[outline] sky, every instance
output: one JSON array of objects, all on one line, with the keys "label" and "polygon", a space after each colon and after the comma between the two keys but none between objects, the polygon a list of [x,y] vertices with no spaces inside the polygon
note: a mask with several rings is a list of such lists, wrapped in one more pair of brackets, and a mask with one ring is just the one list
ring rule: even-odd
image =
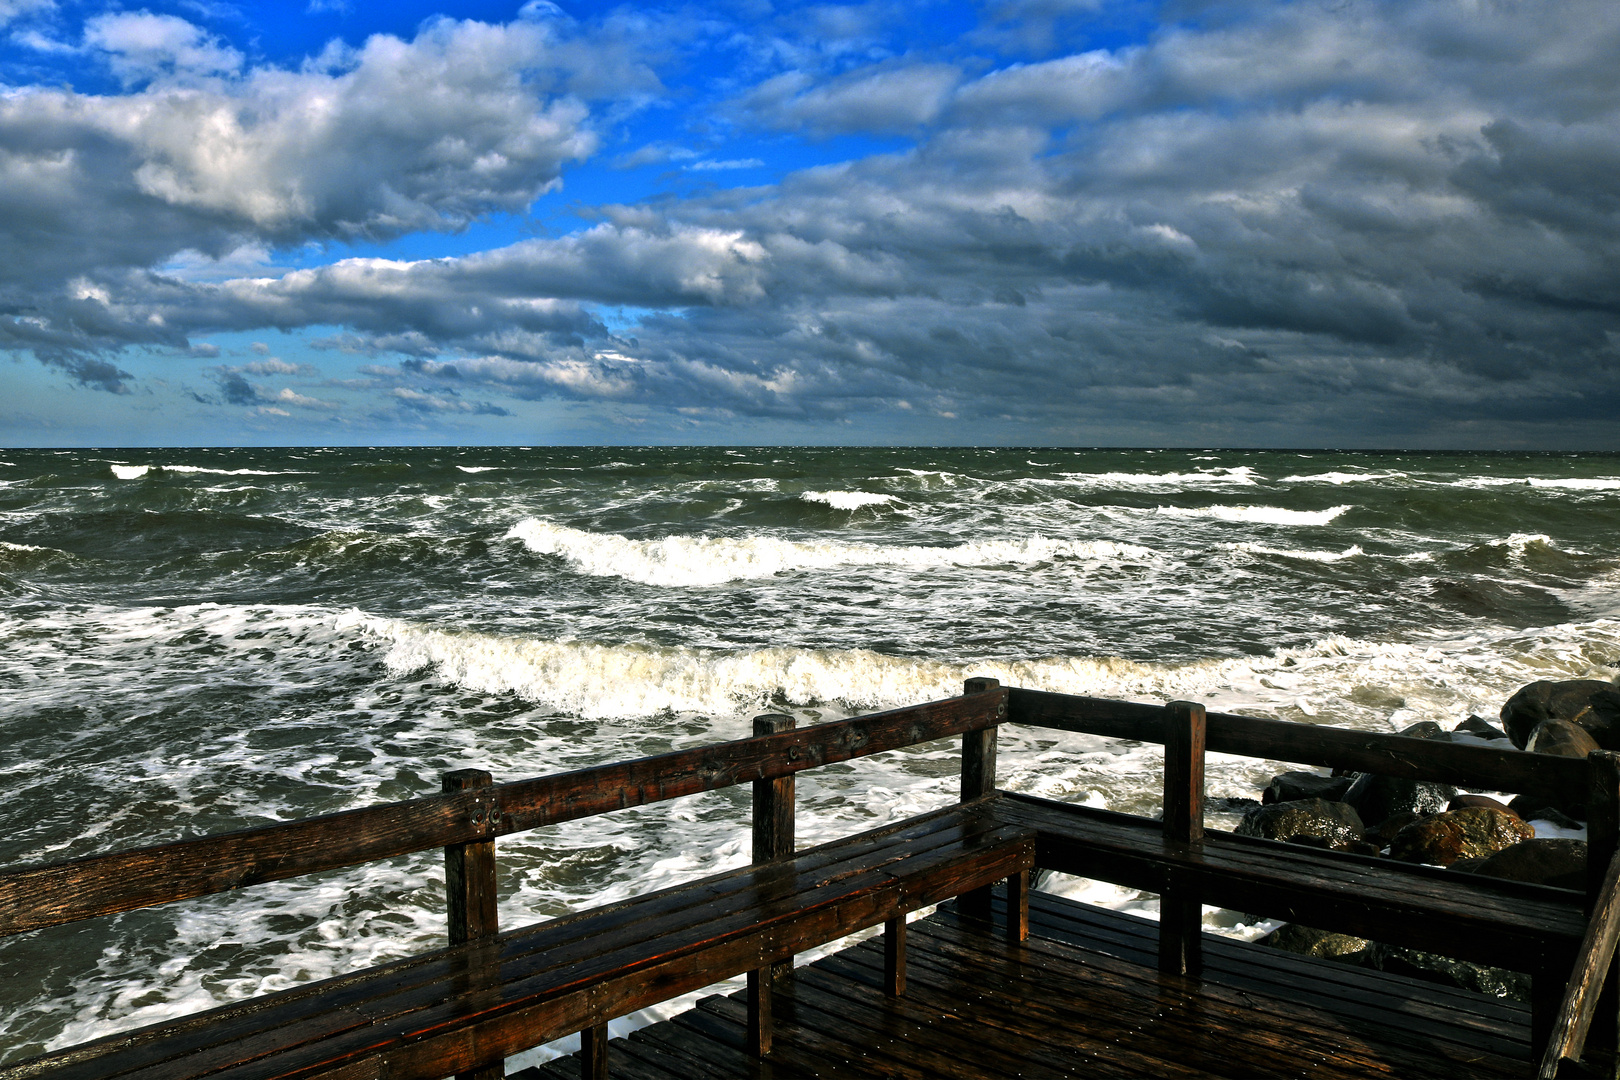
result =
[{"label": "sky", "polygon": [[701,3],[300,2],[0,0],[0,444],[11,446],[698,443],[1620,449],[1620,4],[1609,0],[1316,0],[986,0],[793,4],[732,0]]}]

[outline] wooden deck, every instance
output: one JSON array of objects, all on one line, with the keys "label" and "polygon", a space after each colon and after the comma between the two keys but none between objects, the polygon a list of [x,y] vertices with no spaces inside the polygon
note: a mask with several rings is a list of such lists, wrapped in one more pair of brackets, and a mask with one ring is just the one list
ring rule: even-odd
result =
[{"label": "wooden deck", "polygon": [[[1159,973],[1156,966],[1157,926],[1150,921],[1037,892],[1031,895],[1031,939],[1021,947],[969,925],[950,907],[910,926],[907,992],[901,999],[884,998],[882,941],[876,938],[798,970],[793,990],[777,992],[774,1051],[764,1063],[745,1054],[746,1006],[742,994],[709,997],[689,1012],[612,1041],[607,1060],[614,1080],[693,1080],[697,1078],[898,1078],[1227,1077],[1523,1077],[1531,1073],[1529,1010],[1523,1005],[1333,962],[1310,959],[1205,935],[1205,974],[1201,982]],[[522,1080],[581,1080],[581,1063],[571,1056],[520,1073]]]}]

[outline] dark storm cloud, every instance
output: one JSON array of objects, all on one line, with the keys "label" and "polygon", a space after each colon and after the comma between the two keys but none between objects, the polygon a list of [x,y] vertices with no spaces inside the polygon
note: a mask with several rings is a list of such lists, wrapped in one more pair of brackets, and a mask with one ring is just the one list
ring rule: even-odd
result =
[{"label": "dark storm cloud", "polygon": [[[839,48],[814,49],[789,35],[751,40],[755,80],[725,107],[733,121],[806,135],[913,133],[912,148],[792,173],[777,184],[603,209],[594,228],[453,260],[356,260],[271,277],[202,283],[144,273],[138,249],[53,268],[73,297],[32,302],[31,332],[103,348],[122,342],[180,343],[205,330],[337,325],[332,349],[413,356],[390,395],[463,412],[452,386],[513,395],[627,402],[694,415],[821,419],[892,409],[959,419],[1017,416],[1081,438],[1092,425],[1134,412],[1160,426],[1214,425],[1275,438],[1397,438],[1416,429],[1470,431],[1605,417],[1620,404],[1620,125],[1620,8],[1608,3],[1502,4],[1438,2],[1196,5],[1197,22],[1167,26],[1145,44],[993,67],[965,58],[912,57],[871,48],[875,9],[849,9]],[[407,228],[468,215],[545,184],[585,136],[562,113],[505,188],[449,171],[390,211],[362,185],[293,213],[272,178],[228,195],[195,179],[159,199],[152,220],[208,243],[194,218],[208,191],[231,204],[230,228],[274,239],[278,229]],[[652,310],[635,327],[610,332],[598,305]],[[1035,4],[1050,27],[1084,15],[1084,4]],[[82,145],[116,163],[132,143],[106,136]],[[151,200],[126,160],[128,188]]]}]

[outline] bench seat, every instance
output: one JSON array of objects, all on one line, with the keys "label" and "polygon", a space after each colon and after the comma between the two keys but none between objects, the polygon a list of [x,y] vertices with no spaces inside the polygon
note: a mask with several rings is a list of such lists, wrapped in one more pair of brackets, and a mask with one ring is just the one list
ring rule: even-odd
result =
[{"label": "bench seat", "polygon": [[485,939],[121,1034],[0,1069],[0,1080],[180,1079],[204,1076],[240,1080],[326,1076],[346,1078],[426,1078],[483,1069],[493,1061],[733,976],[791,959],[793,954],[1028,871],[1035,865],[1035,835],[1026,827],[1007,824],[991,811],[992,796],[763,863]]},{"label": "bench seat", "polygon": [[1166,837],[1158,821],[1022,795],[1006,794],[994,807],[999,821],[1037,833],[1037,863],[1043,867],[1162,894],[1174,876],[1192,885],[1203,903],[1519,971],[1552,977],[1561,989],[1587,926],[1583,893],[1210,830],[1198,844],[1179,843]]}]

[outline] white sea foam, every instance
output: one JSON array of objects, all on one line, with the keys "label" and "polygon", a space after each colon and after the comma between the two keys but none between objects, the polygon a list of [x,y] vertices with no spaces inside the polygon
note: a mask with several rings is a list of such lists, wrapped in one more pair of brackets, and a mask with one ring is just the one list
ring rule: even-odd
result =
[{"label": "white sea foam", "polygon": [[853,511],[864,507],[888,504],[899,501],[893,495],[854,491],[838,491],[807,491],[800,494],[800,499],[808,502],[824,504],[838,510]]},{"label": "white sea foam", "polygon": [[1375,642],[1333,635],[1302,647],[1279,649],[1268,655],[1168,664],[1086,656],[951,663],[890,656],[869,651],[780,648],[727,650],[600,643],[463,632],[352,611],[337,618],[335,627],[385,642],[387,666],[400,674],[431,669],[438,678],[470,690],[512,694],[584,718],[647,717],[667,713],[745,713],[774,701],[806,706],[838,702],[853,708],[886,708],[958,694],[964,677],[990,675],[1009,685],[1056,692],[1142,700],[1195,697],[1226,708],[1258,707],[1262,712],[1379,729],[1412,721],[1386,707],[1359,706],[1351,696],[1358,685],[1380,686],[1414,719],[1460,720],[1471,711],[1492,708],[1521,684],[1535,679],[1584,676],[1607,671],[1594,658],[1620,645],[1620,623],[1612,620],[1412,642]]},{"label": "white sea foam", "polygon": [[676,536],[644,540],[580,530],[528,518],[514,525],[503,538],[520,540],[535,553],[561,556],[579,571],[596,576],[613,576],[654,586],[677,587],[708,586],[733,581],[767,578],[779,573],[826,569],[849,565],[889,565],[920,569],[954,566],[1030,565],[1060,559],[1075,559],[1106,563],[1147,561],[1157,557],[1147,548],[1108,541],[1065,541],[1033,536],[1018,540],[987,540],[946,547],[888,546],[830,541],[798,542],[758,534],[740,537]]},{"label": "white sea foam", "polygon": [[1481,476],[1464,478],[1452,482],[1452,486],[1486,488],[1524,485],[1535,489],[1584,491],[1620,491],[1620,478],[1564,478],[1506,477]]},{"label": "white sea foam", "polygon": [[1283,557],[1323,563],[1332,563],[1366,555],[1360,545],[1353,545],[1341,552],[1279,549],[1253,543],[1236,543],[1222,546],[1237,553]]},{"label": "white sea foam", "polygon": [[488,466],[467,466],[457,465],[456,468],[463,473],[476,474],[491,471],[495,471],[500,467]]},{"label": "white sea foam", "polygon": [[1127,488],[1136,487],[1150,488],[1218,486],[1251,486],[1257,483],[1253,468],[1246,466],[1216,468],[1194,472],[1144,473],[1125,473],[1121,472],[1091,473],[1072,472],[1060,474],[1064,480],[1090,485]]},{"label": "white sea foam", "polygon": [[1187,518],[1206,518],[1229,522],[1280,525],[1326,525],[1351,509],[1351,505],[1341,505],[1320,511],[1296,511],[1276,507],[1245,505],[1214,505],[1216,506],[1187,508],[1162,506],[1155,508],[1155,513],[1165,516]]},{"label": "white sea foam", "polygon": [[1277,483],[1324,483],[1336,485],[1342,485],[1350,483],[1371,482],[1392,479],[1406,479],[1408,474],[1396,471],[1376,472],[1351,472],[1331,471],[1323,473],[1291,475],[1283,478]]},{"label": "white sea foam", "polygon": [[225,469],[186,465],[124,465],[112,464],[110,469],[118,479],[127,480],[138,479],[147,475],[155,468],[161,472],[183,474],[201,474],[231,476],[259,476],[302,475],[296,471],[279,470]]}]

